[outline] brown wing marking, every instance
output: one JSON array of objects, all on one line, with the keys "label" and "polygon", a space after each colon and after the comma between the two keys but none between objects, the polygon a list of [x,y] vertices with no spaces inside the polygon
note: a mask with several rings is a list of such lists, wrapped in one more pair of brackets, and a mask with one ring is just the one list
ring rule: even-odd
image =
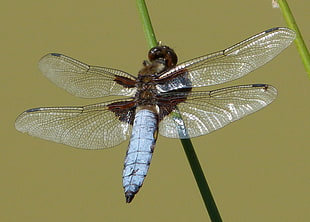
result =
[{"label": "brown wing marking", "polygon": [[116,75],[115,74],[116,79],[115,77],[114,81],[123,86],[126,88],[132,88],[136,86],[136,80],[133,80],[127,77]]},{"label": "brown wing marking", "polygon": [[156,80],[157,85],[158,83],[158,88],[163,91],[169,91],[176,90],[184,88],[190,88],[191,90],[191,81],[189,77],[189,73],[187,69],[182,69],[178,70],[174,71],[176,72],[171,73],[168,75],[163,75],[165,76],[160,75]]},{"label": "brown wing marking", "polygon": [[107,105],[108,109],[113,112],[118,119],[123,122],[133,125],[133,123],[135,115],[136,104],[135,101],[131,100],[133,101],[125,101],[115,102]]},{"label": "brown wing marking", "polygon": [[180,88],[180,86],[186,86],[190,85],[190,80],[188,77],[188,73],[187,69],[181,69],[176,72],[166,76],[163,78],[158,77],[157,82],[162,90],[167,90],[167,92],[163,92],[157,97],[158,101],[158,105],[160,109],[159,116],[159,121],[160,121],[166,116],[170,114],[176,107],[179,103],[183,102],[187,99],[189,92],[191,92],[192,88]]},{"label": "brown wing marking", "polygon": [[160,109],[159,116],[159,121],[160,121],[165,117],[171,113],[175,109],[177,105],[185,101],[186,101],[187,98],[192,89],[193,88],[186,88],[184,89],[174,90],[174,91],[166,93],[162,93],[161,96],[158,97],[158,105]]}]

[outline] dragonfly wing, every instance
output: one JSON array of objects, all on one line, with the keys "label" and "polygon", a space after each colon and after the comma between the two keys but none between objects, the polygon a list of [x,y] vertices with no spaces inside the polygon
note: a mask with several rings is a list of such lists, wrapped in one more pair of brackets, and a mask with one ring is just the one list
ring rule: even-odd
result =
[{"label": "dragonfly wing", "polygon": [[[271,103],[276,97],[277,91],[273,86],[262,84],[253,84],[251,85],[247,85],[235,86],[211,91],[201,92],[190,92],[185,101],[177,105],[179,112],[180,113],[186,128],[188,136],[184,135],[180,137],[177,125],[178,121],[173,112],[164,118],[159,125],[159,133],[164,136],[172,138],[184,138],[201,136],[209,133],[223,127],[228,124],[244,117],[252,113],[257,111]],[[175,92],[174,98],[184,98],[184,96]]]},{"label": "dragonfly wing", "polygon": [[[189,87],[200,87],[218,84],[234,80],[243,76],[263,65],[275,57],[283,50],[290,45],[295,38],[296,34],[292,30],[285,28],[273,28],[260,33],[249,38],[233,46],[221,51],[193,59],[180,64],[174,68],[162,74],[160,78],[164,80],[157,87],[162,91],[167,91]],[[174,76],[174,78],[169,78],[170,76]]]},{"label": "dragonfly wing", "polygon": [[91,66],[61,54],[51,53],[43,57],[39,62],[39,67],[43,74],[54,83],[61,88],[76,96],[86,98],[94,98],[113,95],[117,95],[130,96],[135,94],[135,77],[125,72],[110,68]]},{"label": "dragonfly wing", "polygon": [[[22,132],[44,139],[60,143],[79,148],[90,149],[98,149],[112,147],[121,143],[129,137],[131,129],[131,125],[122,117],[122,121],[110,110],[109,105],[112,103],[108,102],[81,107],[63,107],[37,108],[28,110],[17,117],[15,124],[16,129]],[[128,111],[125,115],[128,119],[132,118],[133,112]]]}]

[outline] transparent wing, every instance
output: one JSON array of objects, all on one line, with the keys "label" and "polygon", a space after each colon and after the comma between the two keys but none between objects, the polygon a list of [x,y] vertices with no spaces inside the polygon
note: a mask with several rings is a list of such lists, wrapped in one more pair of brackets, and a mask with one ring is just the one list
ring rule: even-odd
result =
[{"label": "transparent wing", "polygon": [[134,95],[135,91],[134,85],[136,77],[122,71],[110,68],[91,66],[78,61],[67,56],[55,53],[51,53],[43,57],[39,62],[39,67],[43,74],[59,87],[64,89],[75,96],[86,98],[94,98],[113,95],[118,95],[129,96]]},{"label": "transparent wing", "polygon": [[[90,149],[98,149],[112,147],[121,143],[129,137],[131,129],[131,125],[119,119],[114,113],[109,110],[109,103],[94,104],[92,105],[81,107],[65,107],[37,108],[28,110],[17,117],[15,124],[16,129],[22,132],[27,133],[33,136],[79,148]],[[131,118],[132,112],[127,112],[127,118]]]},{"label": "transparent wing", "polygon": [[[260,33],[249,38],[233,46],[221,51],[193,59],[180,64],[174,68],[162,74],[160,78],[168,81],[163,81],[158,86],[159,91],[166,91],[188,87],[198,87],[218,84],[234,80],[243,76],[266,63],[272,59],[287,47],[288,47],[295,38],[295,32],[286,28],[273,28]],[[171,75],[176,77],[172,78],[169,78]],[[187,81],[184,80],[185,77]]]},{"label": "transparent wing", "polygon": [[[211,91],[201,92],[190,92],[186,100],[178,105],[177,106],[187,130],[189,137],[195,137],[207,134],[218,129],[223,127],[228,124],[244,117],[256,111],[257,111],[271,103],[276,97],[277,91],[273,86],[262,84],[254,84],[248,85],[235,86]],[[172,138],[179,138],[177,123],[175,122],[173,112],[162,120],[159,125],[159,133],[164,136]],[[180,98],[184,98],[184,94],[180,93],[170,93],[175,99]],[[187,138],[185,135],[183,138]]]}]

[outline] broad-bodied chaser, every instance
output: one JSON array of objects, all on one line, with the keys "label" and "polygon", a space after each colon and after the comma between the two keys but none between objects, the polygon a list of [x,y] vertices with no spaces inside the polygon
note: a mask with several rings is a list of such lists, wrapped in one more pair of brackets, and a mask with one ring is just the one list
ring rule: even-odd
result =
[{"label": "broad-bodied chaser", "polygon": [[[18,117],[15,123],[16,129],[37,137],[79,148],[88,149],[101,149],[115,146],[130,138],[123,171],[123,185],[127,204],[130,203],[141,187],[148,170],[156,142],[158,132],[165,137],[174,138],[182,138],[195,137],[207,134],[260,109],[271,103],[276,97],[277,91],[273,86],[266,84],[254,84],[234,86],[210,91],[194,91],[193,88],[214,85],[234,80],[243,76],[268,62],[291,44],[295,37],[295,33],[291,30],[286,28],[273,28],[251,37],[233,46],[221,51],[195,58],[177,65],[177,56],[171,47],[161,45],[150,49],[148,56],[150,61],[143,61],[143,67],[139,72],[137,77],[123,71],[105,67],[91,66],[61,54],[55,53],[48,54],[39,61],[39,67],[43,74],[58,86],[79,97],[88,98],[119,95],[129,98],[78,107],[57,107],[35,108],[27,110]],[[180,133],[175,112],[179,113],[186,128],[186,134]]]}]

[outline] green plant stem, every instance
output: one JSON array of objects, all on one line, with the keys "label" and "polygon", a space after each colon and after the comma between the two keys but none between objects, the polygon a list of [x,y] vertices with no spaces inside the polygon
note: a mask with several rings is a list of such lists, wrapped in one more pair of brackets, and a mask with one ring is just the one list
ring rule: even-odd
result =
[{"label": "green plant stem", "polygon": [[[190,165],[203,200],[209,214],[209,216],[212,222],[221,222],[222,220],[209,187],[201,167],[193,146],[190,139],[181,139],[181,142]],[[150,48],[156,46],[157,42],[155,36],[151,23],[147,8],[144,0],[136,0],[137,5],[140,16],[143,26],[144,31],[146,36],[146,39]],[[178,126],[180,138],[188,137],[185,125],[178,110],[173,113],[176,124],[176,128]]]},{"label": "green plant stem", "polygon": [[191,141],[190,139],[182,139],[185,138],[189,138],[189,134],[188,134],[186,126],[179,111],[178,107],[176,107],[175,111],[171,114],[174,121],[178,130],[179,137],[182,138],[181,141],[182,144],[185,152],[193,173],[200,192],[205,205],[209,214],[209,216],[212,222],[221,222],[222,220],[221,218],[215,202],[210,189],[207,182],[195,151]]},{"label": "green plant stem", "polygon": [[207,182],[195,151],[190,139],[181,139],[182,144],[188,160],[190,164],[193,173],[195,177],[196,182],[200,191],[202,198],[206,207],[210,218],[212,222],[220,222],[222,221],[221,217],[210,189]]},{"label": "green plant stem", "polygon": [[153,47],[157,46],[157,42],[156,38],[151,22],[147,8],[144,0],[136,0],[136,2],[142,23],[143,28],[147,42],[149,46],[149,48],[153,48]]},{"label": "green plant stem", "polygon": [[278,3],[288,27],[296,32],[296,38],[295,42],[297,47],[297,49],[300,55],[306,71],[308,74],[309,79],[310,77],[310,57],[309,52],[302,37],[301,33],[299,29],[292,13],[286,0],[278,0]]}]

